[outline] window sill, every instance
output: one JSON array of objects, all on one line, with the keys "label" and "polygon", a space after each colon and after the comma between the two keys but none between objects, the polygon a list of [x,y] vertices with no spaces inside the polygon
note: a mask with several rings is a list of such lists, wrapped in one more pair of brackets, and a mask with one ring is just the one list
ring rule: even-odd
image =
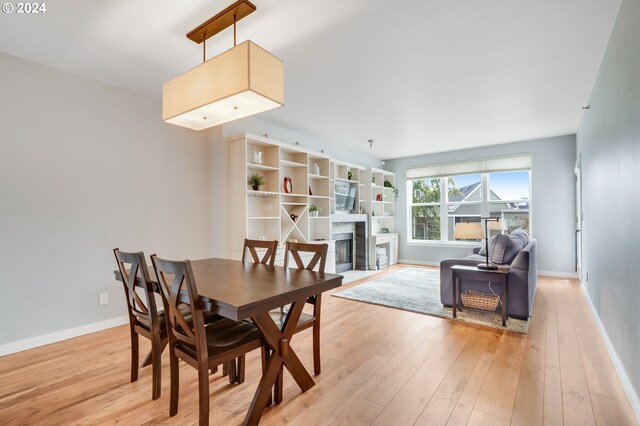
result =
[{"label": "window sill", "polygon": [[478,247],[484,243],[480,242],[454,242],[446,241],[412,240],[407,241],[407,246],[415,246],[438,247],[442,247],[455,248],[466,249]]}]

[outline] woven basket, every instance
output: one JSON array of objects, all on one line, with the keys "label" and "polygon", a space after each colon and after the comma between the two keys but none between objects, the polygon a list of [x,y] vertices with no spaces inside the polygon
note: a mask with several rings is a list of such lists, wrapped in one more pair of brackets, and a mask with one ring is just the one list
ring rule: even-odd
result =
[{"label": "woven basket", "polygon": [[465,306],[478,309],[493,311],[495,311],[498,306],[500,302],[500,296],[498,295],[488,294],[475,291],[464,291],[461,295],[462,301]]}]

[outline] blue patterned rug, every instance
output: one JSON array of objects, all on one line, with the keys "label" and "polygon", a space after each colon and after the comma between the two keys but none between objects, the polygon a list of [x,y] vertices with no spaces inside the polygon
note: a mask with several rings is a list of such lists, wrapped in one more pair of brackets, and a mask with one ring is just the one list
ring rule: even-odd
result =
[{"label": "blue patterned rug", "polygon": [[[440,301],[440,271],[435,269],[412,267],[407,267],[402,269],[333,294],[337,297],[394,308],[424,314],[455,320],[452,316],[452,309],[444,307]],[[528,321],[509,318],[506,327],[501,326],[501,317],[498,313],[462,310],[458,312],[457,320],[470,323],[521,333],[527,333],[528,327]]]}]

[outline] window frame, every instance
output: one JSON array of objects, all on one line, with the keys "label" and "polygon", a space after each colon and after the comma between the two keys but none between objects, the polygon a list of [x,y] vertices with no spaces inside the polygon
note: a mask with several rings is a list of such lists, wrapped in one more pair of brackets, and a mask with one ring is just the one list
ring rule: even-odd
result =
[{"label": "window frame", "polygon": [[[447,176],[419,178],[410,178],[406,179],[407,191],[407,246],[420,246],[424,245],[444,247],[476,247],[483,240],[477,241],[457,241],[449,240],[448,229],[448,221],[450,217],[460,216],[458,215],[449,215],[448,206],[453,205],[471,204],[480,205],[480,217],[487,217],[491,215],[491,204],[523,203],[523,200],[490,200],[489,175],[497,172],[483,172],[467,173],[481,176],[481,184],[479,189],[481,192],[481,201],[457,202],[448,202],[448,179],[459,176],[468,175],[466,174],[459,174]],[[440,206],[440,239],[436,240],[416,239],[413,238],[413,207],[419,207],[422,206]],[[417,180],[433,180],[440,179],[440,202],[420,203],[413,203],[413,182]],[[532,179],[531,170],[514,169],[501,171],[501,173],[521,172],[525,171],[528,173],[529,199],[526,200],[528,207],[529,235],[533,238],[533,225],[532,214],[533,210],[532,193]]]}]

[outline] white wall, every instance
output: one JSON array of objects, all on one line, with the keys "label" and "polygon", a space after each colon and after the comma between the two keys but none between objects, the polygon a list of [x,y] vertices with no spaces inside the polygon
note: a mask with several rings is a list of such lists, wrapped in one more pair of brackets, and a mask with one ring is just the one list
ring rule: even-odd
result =
[{"label": "white wall", "polygon": [[640,420],[640,331],[637,314],[640,301],[640,261],[640,228],[638,224],[640,171],[640,0],[623,0],[590,98],[591,109],[585,111],[577,136],[577,148],[582,164],[582,202],[584,218],[582,229],[583,245],[583,282],[596,313],[612,345],[611,350],[636,415]]},{"label": "white wall", "polygon": [[[117,246],[125,250],[142,250],[149,255],[155,252],[167,258],[204,257],[211,255],[211,203],[212,173],[210,166],[211,147],[208,133],[198,133],[161,122],[161,101],[4,54],[0,54],[0,247],[0,344],[11,342],[122,316],[126,313],[121,284],[114,281],[112,272],[116,266],[111,250]],[[109,292],[110,304],[98,307],[99,292]]]},{"label": "white wall", "polygon": [[397,229],[400,235],[400,260],[437,263],[446,258],[464,257],[472,251],[468,248],[447,247],[422,245],[407,245],[407,202],[405,186],[407,168],[418,166],[529,153],[532,157],[532,214],[531,223],[533,231],[533,237],[537,239],[538,271],[561,275],[571,275],[575,273],[575,180],[573,171],[575,160],[575,135],[557,137],[513,143],[391,160],[386,161],[385,168],[395,172],[397,185],[400,190],[397,207]]}]

